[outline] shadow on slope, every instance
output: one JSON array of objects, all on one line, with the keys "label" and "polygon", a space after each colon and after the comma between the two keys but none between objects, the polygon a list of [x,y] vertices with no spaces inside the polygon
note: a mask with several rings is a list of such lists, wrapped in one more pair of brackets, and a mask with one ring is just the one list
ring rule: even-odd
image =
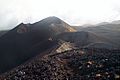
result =
[{"label": "shadow on slope", "polygon": [[1,37],[0,38],[0,73],[4,72],[13,68],[23,63],[29,59],[46,50],[56,45],[57,45],[57,41],[53,38],[58,34],[65,32],[70,32],[68,31],[74,30],[67,24],[58,18],[56,17],[49,17],[33,24],[24,24],[22,23],[18,25],[18,26],[13,29],[9,31]]}]

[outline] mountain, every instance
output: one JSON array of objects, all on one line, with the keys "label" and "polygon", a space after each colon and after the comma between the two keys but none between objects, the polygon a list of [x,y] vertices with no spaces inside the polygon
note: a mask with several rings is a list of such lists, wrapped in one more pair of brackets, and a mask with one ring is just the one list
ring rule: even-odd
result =
[{"label": "mountain", "polygon": [[[83,47],[87,46],[91,44],[95,44],[99,46],[100,45],[96,43],[105,43],[111,45],[113,45],[113,47],[117,47],[113,42],[108,39],[104,37],[91,32],[81,31],[77,32],[69,32],[63,33],[57,36],[58,38],[59,39],[72,43],[77,47]],[[103,48],[105,47],[103,46],[102,46]]]},{"label": "mountain", "polygon": [[120,20],[117,20],[115,21],[110,22],[113,24],[120,24]]},{"label": "mountain", "polygon": [[103,25],[99,25],[91,27],[86,27],[78,30],[81,31],[85,31],[92,32],[96,34],[100,34],[99,35],[104,37],[108,39],[113,42],[114,42],[115,45],[119,45],[117,46],[120,47],[120,24],[115,24],[110,23]]},{"label": "mountain", "polygon": [[120,24],[105,23],[98,25],[89,25],[86,27],[81,27],[71,26],[57,17],[49,17],[42,20],[32,24],[26,24],[22,23],[17,26],[13,29],[8,31],[2,32],[1,31],[2,36],[0,36],[0,80],[31,80],[35,79],[36,80],[86,80],[101,80],[105,79],[110,80],[108,79],[116,80],[120,78],[119,72],[120,70],[119,64],[120,62],[119,58],[120,54],[120,49],[118,49],[120,46]]},{"label": "mountain", "polygon": [[[32,25],[39,26],[41,25],[43,28],[49,29],[49,31],[54,32],[55,34],[52,35],[57,35],[57,34],[63,33],[63,32],[75,32],[76,30],[69,25],[69,24],[66,23],[60,19],[56,17],[49,17],[42,20],[40,22],[38,22]],[[48,28],[48,27],[50,27]],[[49,28],[50,28],[50,29]]]},{"label": "mountain", "polygon": [[97,26],[109,24],[109,22],[103,22],[101,23],[96,24],[99,25]]},{"label": "mountain", "polygon": [[40,53],[48,50],[57,45],[57,40],[54,40],[54,37],[59,34],[65,32],[71,32],[75,31],[74,29],[70,27],[67,23],[64,22],[60,19],[56,17],[49,17],[33,24],[26,24],[22,23],[17,26],[13,29],[9,31],[2,36],[0,38],[0,73],[4,72],[13,68],[21,64],[35,56]]},{"label": "mountain", "polygon": [[0,37],[9,31],[10,30],[1,30],[0,33]]}]

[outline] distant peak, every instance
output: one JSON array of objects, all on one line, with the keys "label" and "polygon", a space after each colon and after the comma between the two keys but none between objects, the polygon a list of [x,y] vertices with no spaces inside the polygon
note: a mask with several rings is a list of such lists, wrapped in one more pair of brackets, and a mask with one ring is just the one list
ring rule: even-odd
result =
[{"label": "distant peak", "polygon": [[38,25],[42,23],[43,24],[47,24],[45,23],[50,24],[52,23],[61,24],[62,20],[57,17],[53,16],[51,16],[46,18],[45,18],[42,20],[35,23],[35,24],[39,24]]},{"label": "distant peak", "polygon": [[17,33],[23,33],[28,32],[27,25],[28,24],[20,23],[17,28]]},{"label": "distant peak", "polygon": [[54,16],[51,16],[44,19],[59,19],[60,20],[58,17]]},{"label": "distant peak", "polygon": [[26,25],[23,23],[21,23],[17,26]]},{"label": "distant peak", "polygon": [[51,17],[48,17],[42,20],[48,21],[59,22],[63,21],[59,18],[54,16],[49,16]]},{"label": "distant peak", "polygon": [[113,24],[120,24],[120,20],[117,20],[115,21],[110,22]]}]

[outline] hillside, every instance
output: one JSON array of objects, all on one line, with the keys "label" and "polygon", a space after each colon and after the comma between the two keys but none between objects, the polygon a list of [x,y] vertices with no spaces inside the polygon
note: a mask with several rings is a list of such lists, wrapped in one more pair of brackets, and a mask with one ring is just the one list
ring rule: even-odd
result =
[{"label": "hillside", "polygon": [[[113,46],[115,48],[119,47],[117,46],[113,43],[113,42],[106,38],[102,36],[96,34],[92,32],[80,31],[78,32],[69,32],[63,33],[57,36],[57,38],[68,42],[72,43],[77,47],[82,48],[80,47],[85,47],[91,44],[95,44],[99,46],[100,45],[96,43],[104,43],[109,44],[108,47],[109,49],[109,45]],[[102,46],[103,49],[104,47],[107,48],[106,44],[105,46]]]},{"label": "hillside", "polygon": [[0,37],[9,31],[10,30],[1,30],[0,33]]},{"label": "hillside", "polygon": [[78,30],[81,31],[87,31],[92,32],[96,34],[100,34],[99,35],[109,39],[110,40],[115,43],[116,43],[116,46],[117,44],[120,48],[120,42],[119,44],[120,40],[120,24],[117,24],[113,23],[115,24],[111,23],[107,23],[109,24],[97,25],[92,27],[92,26],[80,29]]},{"label": "hillside", "polygon": [[120,62],[119,58],[120,54],[120,50],[116,50],[98,49],[91,49],[85,48],[87,49],[82,49],[72,50],[61,53],[57,53],[53,55],[52,53],[49,53],[49,55],[46,55],[41,58],[41,56],[39,59],[39,56],[34,59],[31,61],[25,64],[18,67],[13,70],[2,75],[0,77],[1,80],[5,79],[10,80],[18,79],[25,80],[29,79],[31,80],[35,79],[36,80],[52,80],[56,79],[63,80],[99,80],[119,80],[120,76],[119,72],[120,68]]},{"label": "hillside", "polygon": [[26,24],[22,23],[17,26],[13,29],[4,34],[2,37],[0,37],[0,69],[0,73],[3,72],[4,72],[17,66],[23,63],[29,59],[44,51],[45,51],[56,45],[57,45],[57,40],[54,40],[54,37],[59,34],[65,32],[70,32],[75,31],[74,29],[69,26],[69,25],[58,18],[56,17],[49,17],[33,24]]},{"label": "hillside", "polygon": [[76,28],[68,24],[60,19],[56,17],[49,17],[42,20],[32,24],[27,24],[21,23],[11,30],[3,32],[0,33],[0,45],[0,80],[54,80],[106,80],[119,80],[120,76],[120,72],[119,74],[120,68],[120,58],[119,60],[120,54],[120,32],[119,27],[120,29],[120,24],[117,23],[119,22],[114,22],[114,24],[110,23],[100,23],[102,24],[92,26],[92,25],[85,27],[78,27]]}]

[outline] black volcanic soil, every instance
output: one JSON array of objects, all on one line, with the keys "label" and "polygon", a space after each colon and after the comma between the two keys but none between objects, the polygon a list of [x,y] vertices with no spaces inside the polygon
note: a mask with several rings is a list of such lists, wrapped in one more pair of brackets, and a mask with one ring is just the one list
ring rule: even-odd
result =
[{"label": "black volcanic soil", "polygon": [[41,58],[38,57],[27,63],[18,67],[15,69],[9,72],[4,73],[6,74],[1,75],[0,80],[119,80],[120,78],[120,50],[116,50],[100,49],[89,49],[85,48],[87,49],[77,49],[57,54],[59,53],[57,53],[53,55],[52,53],[48,55],[46,55]]}]

